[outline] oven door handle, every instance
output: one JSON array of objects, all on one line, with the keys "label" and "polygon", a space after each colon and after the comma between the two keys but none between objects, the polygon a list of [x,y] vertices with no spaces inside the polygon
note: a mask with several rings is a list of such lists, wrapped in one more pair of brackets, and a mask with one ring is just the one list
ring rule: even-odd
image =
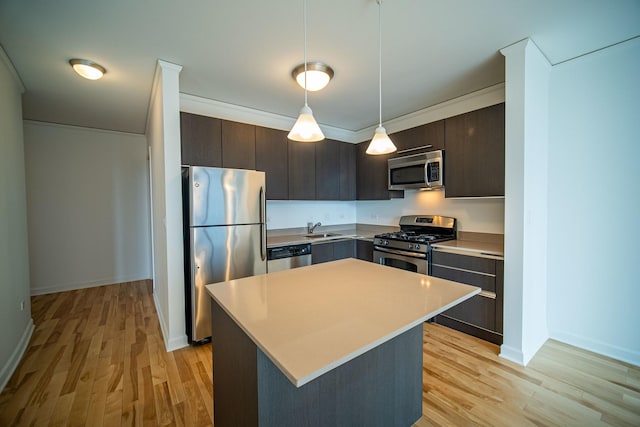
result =
[{"label": "oven door handle", "polygon": [[422,253],[410,252],[398,249],[388,249],[381,247],[375,246],[374,249],[376,251],[392,254],[407,256],[412,258],[423,259],[427,260],[427,255]]}]

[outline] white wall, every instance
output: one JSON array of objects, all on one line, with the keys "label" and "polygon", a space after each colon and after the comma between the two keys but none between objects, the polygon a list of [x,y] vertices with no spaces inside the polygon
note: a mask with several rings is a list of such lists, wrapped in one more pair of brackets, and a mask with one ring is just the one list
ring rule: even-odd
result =
[{"label": "white wall", "polygon": [[[0,393],[5,386],[20,361],[33,330],[33,322],[31,318],[26,198],[21,97],[23,87],[8,58],[0,46],[0,209]],[[20,309],[23,302],[24,308]]]},{"label": "white wall", "polygon": [[504,233],[504,198],[452,199],[445,199],[443,191],[425,191],[407,190],[404,199],[396,199],[381,201],[356,201],[357,210],[356,217],[358,223],[385,225],[397,225],[401,215],[423,214],[431,214],[449,216],[457,218],[459,231],[467,231],[500,234]]},{"label": "white wall", "polygon": [[32,295],[151,278],[150,251],[149,204],[146,137],[139,135],[38,122],[24,121],[28,208],[31,287]]},{"label": "white wall", "polygon": [[630,41],[573,60],[554,67],[551,75],[549,189],[548,291],[548,319],[551,337],[640,366],[640,309],[640,274],[638,269],[640,233],[640,140],[638,136],[638,122],[640,118],[640,37]]},{"label": "white wall", "polygon": [[166,347],[170,351],[187,345],[185,317],[182,216],[182,208],[180,152],[179,91],[179,73],[182,67],[163,61],[158,61],[152,90],[146,131],[151,154],[152,220],[153,230],[154,284],[154,299]]}]

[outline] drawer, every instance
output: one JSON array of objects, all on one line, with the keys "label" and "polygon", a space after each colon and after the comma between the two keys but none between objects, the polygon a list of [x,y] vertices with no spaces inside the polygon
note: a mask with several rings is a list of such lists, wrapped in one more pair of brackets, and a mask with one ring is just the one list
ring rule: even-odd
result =
[{"label": "drawer", "polygon": [[442,315],[492,331],[496,331],[496,300],[491,298],[480,295],[476,295],[471,298],[442,313]]},{"label": "drawer", "polygon": [[490,274],[495,276],[496,272],[496,260],[493,259],[457,254],[435,250],[432,251],[432,264],[436,264],[444,266]]},{"label": "drawer", "polygon": [[461,283],[463,283],[479,287],[486,291],[492,292],[496,293],[496,277],[491,275],[476,273],[464,270],[460,270],[439,265],[433,264],[431,274],[432,276]]}]

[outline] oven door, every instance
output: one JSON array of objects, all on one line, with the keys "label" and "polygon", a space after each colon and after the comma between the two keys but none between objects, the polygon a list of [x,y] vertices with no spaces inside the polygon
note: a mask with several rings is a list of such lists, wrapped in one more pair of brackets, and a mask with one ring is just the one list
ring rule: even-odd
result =
[{"label": "oven door", "polygon": [[425,254],[418,254],[400,250],[391,250],[375,247],[373,254],[373,259],[375,263],[414,272],[424,274],[428,274],[428,260]]}]

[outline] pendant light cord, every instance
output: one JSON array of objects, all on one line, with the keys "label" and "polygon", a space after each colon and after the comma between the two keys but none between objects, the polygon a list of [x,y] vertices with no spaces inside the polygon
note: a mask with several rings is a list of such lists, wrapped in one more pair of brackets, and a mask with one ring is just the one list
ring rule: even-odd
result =
[{"label": "pendant light cord", "polygon": [[381,8],[382,0],[377,0],[378,5],[379,19],[379,78],[379,127],[382,127],[382,82],[381,84],[382,78],[382,55],[381,38],[382,40],[381,31]]},{"label": "pendant light cord", "polygon": [[303,16],[304,38],[304,88],[305,102],[305,106],[308,106],[307,99],[307,0],[303,0]]}]

